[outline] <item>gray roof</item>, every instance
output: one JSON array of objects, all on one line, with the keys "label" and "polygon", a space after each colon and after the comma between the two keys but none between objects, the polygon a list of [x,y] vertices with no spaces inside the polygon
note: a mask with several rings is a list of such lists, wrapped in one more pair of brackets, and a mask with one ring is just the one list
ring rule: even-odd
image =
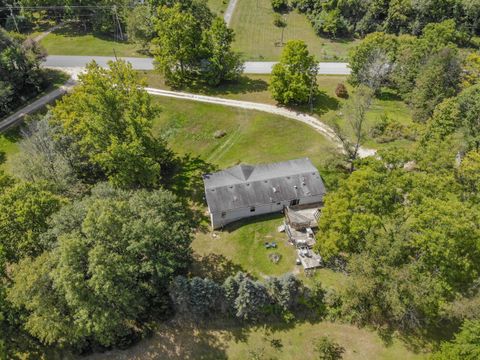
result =
[{"label": "gray roof", "polygon": [[220,212],[228,210],[297,199],[318,195],[325,193],[325,187],[317,169],[313,165],[307,157],[299,159],[276,163],[255,165],[239,165],[214,173],[204,175],[206,199],[211,212]]}]

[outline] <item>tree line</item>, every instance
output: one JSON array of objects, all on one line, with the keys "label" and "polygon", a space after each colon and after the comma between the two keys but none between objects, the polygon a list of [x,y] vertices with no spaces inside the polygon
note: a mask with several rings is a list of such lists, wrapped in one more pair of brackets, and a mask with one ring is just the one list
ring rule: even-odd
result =
[{"label": "tree line", "polygon": [[[419,35],[428,23],[437,23],[449,19],[453,20],[468,39],[480,31],[480,5],[477,1],[467,0],[375,0],[371,1],[353,0],[346,1],[332,0],[292,0],[290,6],[306,14],[316,32],[333,37],[358,35],[362,37],[370,33],[381,31],[393,34],[406,34]],[[276,0],[271,2],[276,9],[283,9],[288,5],[287,1],[280,1]],[[277,3],[281,3],[280,8]]]},{"label": "tree line", "polygon": [[356,324],[369,324],[420,336],[426,329],[462,326],[452,343],[444,343],[433,359],[475,359],[480,352],[480,340],[474,332],[480,321],[477,283],[480,276],[479,246],[480,242],[480,187],[480,128],[479,53],[473,52],[462,56],[455,43],[459,34],[453,21],[449,20],[440,23],[427,25],[420,36],[396,35],[379,32],[367,35],[363,42],[352,51],[350,63],[352,71],[349,81],[354,85],[353,102],[357,118],[350,123],[357,140],[364,141],[365,116],[359,116],[375,97],[386,91],[396,93],[411,107],[414,120],[418,123],[418,138],[409,148],[393,146],[377,152],[377,156],[363,159],[351,158],[351,174],[339,182],[337,187],[326,196],[319,227],[318,252],[331,264],[343,264],[349,279],[347,287],[341,298],[341,314]]}]

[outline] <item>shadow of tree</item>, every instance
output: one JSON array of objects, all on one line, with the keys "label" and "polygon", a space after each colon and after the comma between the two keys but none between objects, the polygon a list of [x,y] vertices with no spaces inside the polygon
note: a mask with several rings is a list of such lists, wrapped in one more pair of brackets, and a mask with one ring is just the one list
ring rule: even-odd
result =
[{"label": "shadow of tree", "polygon": [[224,282],[229,276],[233,276],[238,272],[248,272],[243,267],[220,254],[213,253],[203,256],[194,253],[193,262],[191,268],[192,274],[203,278],[209,278],[220,284]]},{"label": "shadow of tree", "polygon": [[265,80],[259,79],[254,79],[244,75],[241,75],[237,80],[227,81],[222,83],[215,87],[210,86],[203,84],[196,84],[192,86],[185,86],[179,89],[191,92],[198,93],[206,95],[214,96],[218,96],[232,94],[241,94],[262,92],[268,90],[268,84]]},{"label": "shadow of tree", "polygon": [[213,164],[209,163],[197,156],[193,156],[189,154],[175,159],[174,167],[172,174],[166,181],[167,187],[179,196],[189,200],[196,204],[205,205],[204,193],[203,175],[218,170]]}]

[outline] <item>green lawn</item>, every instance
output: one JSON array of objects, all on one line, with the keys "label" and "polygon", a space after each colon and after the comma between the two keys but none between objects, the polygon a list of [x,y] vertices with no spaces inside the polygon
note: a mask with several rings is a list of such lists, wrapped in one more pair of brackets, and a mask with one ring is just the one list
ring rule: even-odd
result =
[{"label": "green lawn", "polygon": [[85,33],[77,27],[71,25],[62,28],[46,36],[41,42],[47,51],[49,55],[85,55],[108,56],[114,56],[115,54],[120,57],[142,57],[143,55],[137,51],[138,47],[134,44],[125,42],[115,41],[111,38],[105,35],[89,33]]},{"label": "green lawn", "polygon": [[315,344],[321,336],[328,336],[345,348],[343,360],[364,360],[368,359],[377,360],[415,360],[426,359],[426,354],[416,354],[408,350],[405,345],[395,339],[387,344],[374,332],[367,329],[360,329],[354,326],[343,324],[327,322],[301,322],[288,325],[284,324],[274,324],[251,326],[242,326],[223,322],[211,322],[207,325],[201,327],[180,321],[171,321],[160,325],[156,328],[152,337],[145,339],[136,345],[126,350],[117,350],[91,355],[86,359],[95,360],[107,360],[114,359],[118,360],[137,359],[147,360],[160,359],[229,359],[233,360],[256,359],[274,359],[283,360],[298,359],[313,360],[319,358],[314,349]]},{"label": "green lawn", "polygon": [[[241,0],[237,4],[232,20],[232,27],[235,31],[236,35],[236,41],[234,45],[234,49],[241,52],[246,60],[271,61],[278,60],[283,48],[279,44],[281,37],[281,30],[273,25],[274,13],[272,9],[270,0]],[[302,40],[307,43],[310,51],[321,61],[345,61],[349,49],[355,45],[358,41],[346,40],[339,40],[335,41],[328,38],[318,36],[314,31],[306,16],[295,11],[293,11],[285,15],[287,26],[284,32],[284,42],[291,40]]]},{"label": "green lawn", "polygon": [[16,129],[7,131],[6,133],[0,133],[0,168],[8,172],[9,172],[9,165],[7,161],[10,157],[19,151],[17,143],[19,139],[19,131]]},{"label": "green lawn", "polygon": [[208,4],[210,8],[214,13],[223,18],[223,15],[228,5],[229,0],[208,0]]},{"label": "green lawn", "polygon": [[[204,160],[220,168],[232,166],[240,162],[251,163],[257,163],[279,161],[308,156],[314,164],[321,165],[325,155],[331,148],[331,143],[320,134],[309,127],[296,121],[279,116],[261,112],[203,103],[160,97],[155,97],[156,101],[162,106],[163,110],[159,119],[155,124],[154,131],[166,137],[173,150],[180,154],[191,154],[199,156]],[[227,133],[224,137],[216,139],[213,134],[220,129]]]}]

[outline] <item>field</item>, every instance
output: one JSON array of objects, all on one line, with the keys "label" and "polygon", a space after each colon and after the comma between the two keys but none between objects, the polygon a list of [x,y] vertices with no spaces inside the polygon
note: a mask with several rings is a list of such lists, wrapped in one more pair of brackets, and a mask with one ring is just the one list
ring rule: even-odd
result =
[{"label": "field", "polygon": [[46,48],[48,55],[85,55],[108,56],[112,56],[116,55],[120,57],[142,57],[143,55],[137,51],[137,45],[125,42],[115,41],[110,37],[104,35],[91,33],[86,33],[73,25],[68,25],[48,35],[39,42]]},{"label": "field", "polygon": [[[241,0],[237,4],[232,20],[232,27],[235,31],[236,35],[236,40],[234,44],[234,49],[242,53],[245,60],[272,61],[278,60],[283,48],[280,44],[282,30],[273,25],[274,13],[272,9],[270,0]],[[319,37],[314,31],[311,25],[305,15],[293,11],[285,15],[287,26],[284,31],[284,42],[291,40],[300,39],[306,42],[310,50],[316,57],[319,61],[346,61],[348,50],[357,44],[357,41],[349,39],[342,39],[334,40],[324,37]]]},{"label": "field", "polygon": [[[161,104],[163,110],[159,120],[155,123],[154,132],[166,137],[173,150],[180,154],[193,154],[220,168],[236,165],[240,162],[253,163],[279,161],[300,157],[309,156],[314,164],[320,165],[326,153],[330,148],[330,143],[320,134],[314,131],[309,127],[293,120],[266,113],[222,106],[160,97],[155,97],[156,101]],[[220,138],[214,138],[214,132],[223,131],[227,134]]]},{"label": "field", "polygon": [[161,325],[156,329],[153,336],[125,351],[117,350],[90,356],[88,360],[116,360],[191,359],[213,359],[217,360],[226,359],[238,360],[249,359],[303,359],[308,360],[319,359],[313,347],[320,336],[328,336],[345,348],[344,360],[362,359],[389,360],[414,360],[425,359],[426,355],[413,353],[397,340],[393,340],[387,344],[375,333],[366,329],[359,329],[350,325],[326,322],[300,322],[292,324],[273,324],[253,326],[240,326],[223,322],[219,323],[214,322],[202,327],[195,326],[189,323],[172,321]]}]

